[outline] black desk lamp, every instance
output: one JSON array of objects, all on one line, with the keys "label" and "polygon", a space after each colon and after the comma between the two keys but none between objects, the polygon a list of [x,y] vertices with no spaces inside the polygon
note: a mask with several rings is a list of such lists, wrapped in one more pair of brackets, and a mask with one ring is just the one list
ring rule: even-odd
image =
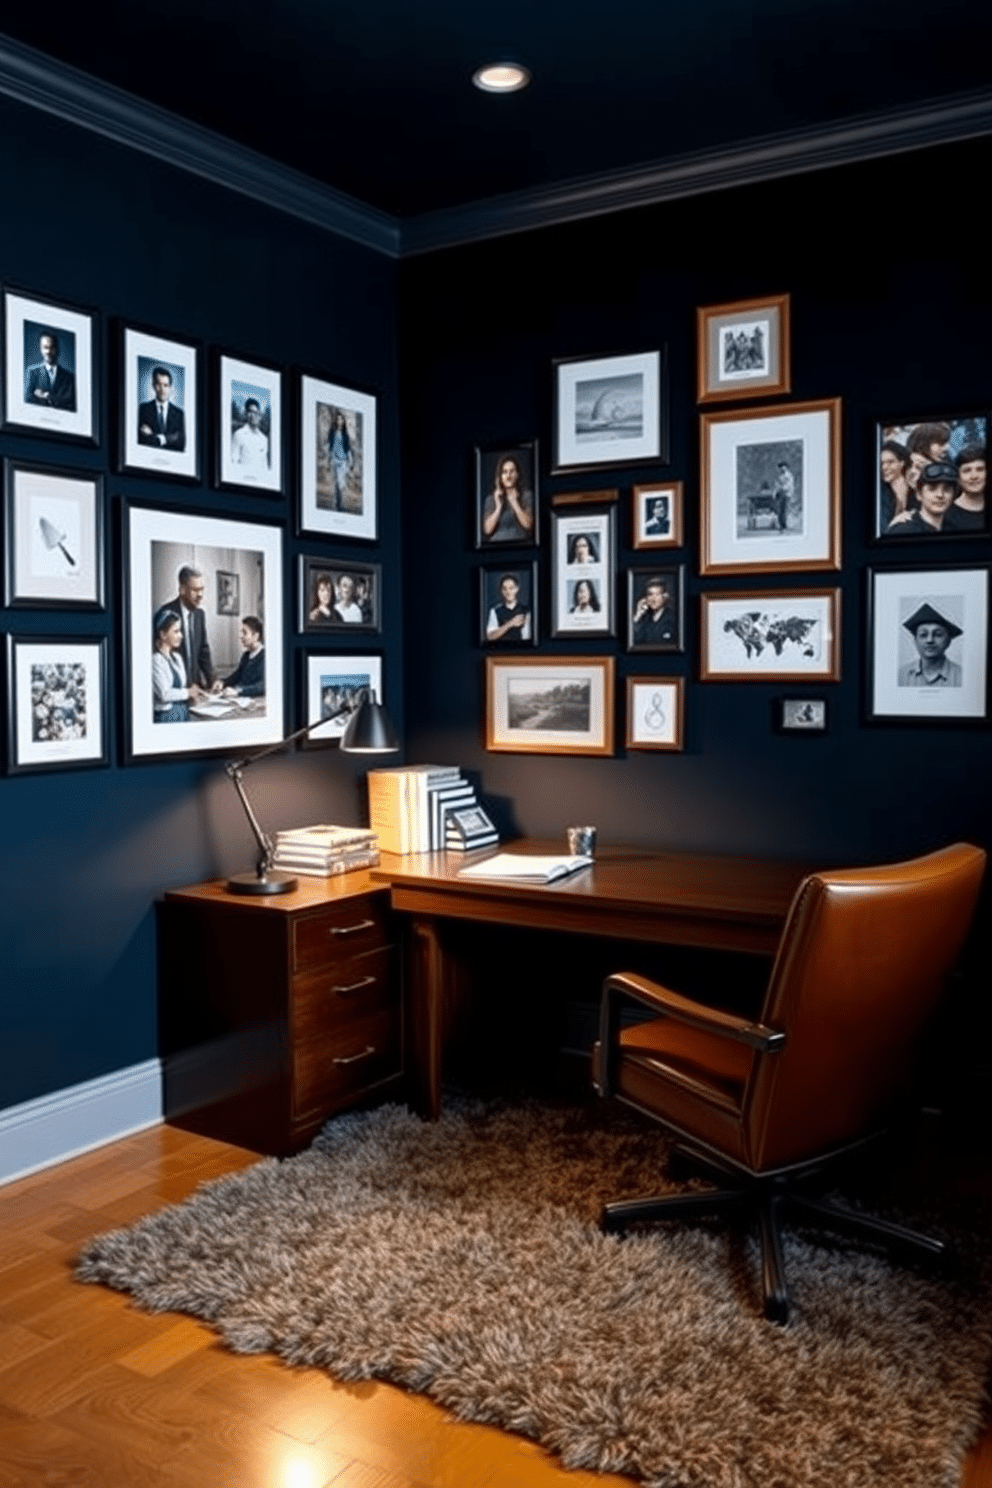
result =
[{"label": "black desk lamp", "polygon": [[399,749],[399,742],[387,713],[370,689],[362,689],[356,696],[334,712],[301,728],[280,741],[248,757],[228,763],[225,769],[235,788],[259,848],[259,858],[255,872],[238,874],[229,879],[226,886],[228,892],[242,895],[269,896],[291,892],[297,888],[298,878],[273,870],[274,844],[261,828],[243,787],[242,776],[248,766],[277,752],[322,726],[346,714],[351,715],[340,742],[341,751],[352,753],[391,753]]}]

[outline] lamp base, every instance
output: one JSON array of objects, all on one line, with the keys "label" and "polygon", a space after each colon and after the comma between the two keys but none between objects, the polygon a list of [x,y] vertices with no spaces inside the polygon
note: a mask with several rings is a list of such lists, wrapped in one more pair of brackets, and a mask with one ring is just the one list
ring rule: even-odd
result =
[{"label": "lamp base", "polygon": [[255,872],[247,872],[233,876],[227,881],[226,890],[233,894],[248,896],[271,896],[292,892],[298,888],[298,878],[278,872],[271,872],[260,878]]}]

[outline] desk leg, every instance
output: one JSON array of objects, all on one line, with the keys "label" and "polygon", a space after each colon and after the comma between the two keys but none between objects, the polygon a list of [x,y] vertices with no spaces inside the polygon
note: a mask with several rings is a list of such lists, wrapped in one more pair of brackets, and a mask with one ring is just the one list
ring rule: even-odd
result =
[{"label": "desk leg", "polygon": [[437,1120],[441,1110],[441,1074],[444,1028],[446,964],[437,924],[433,919],[413,918],[408,944],[408,963],[411,1021],[410,1040],[414,1103],[427,1120]]}]

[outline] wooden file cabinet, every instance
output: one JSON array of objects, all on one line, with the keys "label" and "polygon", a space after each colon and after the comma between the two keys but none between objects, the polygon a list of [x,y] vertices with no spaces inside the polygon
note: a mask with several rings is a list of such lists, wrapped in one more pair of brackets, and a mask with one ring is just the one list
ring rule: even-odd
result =
[{"label": "wooden file cabinet", "polygon": [[329,880],[301,879],[297,892],[272,898],[240,898],[227,894],[221,882],[168,892],[158,905],[160,1042],[163,1057],[165,1119],[183,1128],[278,1156],[304,1147],[332,1113],[373,1097],[386,1098],[402,1094],[404,1079],[404,1024],[399,949],[387,891],[360,872]]}]

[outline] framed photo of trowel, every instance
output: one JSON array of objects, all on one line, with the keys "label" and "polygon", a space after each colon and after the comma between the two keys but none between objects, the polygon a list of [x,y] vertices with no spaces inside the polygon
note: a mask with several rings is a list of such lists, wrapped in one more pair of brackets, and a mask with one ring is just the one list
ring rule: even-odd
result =
[{"label": "framed photo of trowel", "polygon": [[104,609],[103,478],[99,473],[68,470],[7,460],[5,464],[5,516],[6,550],[5,600],[7,607]]}]

